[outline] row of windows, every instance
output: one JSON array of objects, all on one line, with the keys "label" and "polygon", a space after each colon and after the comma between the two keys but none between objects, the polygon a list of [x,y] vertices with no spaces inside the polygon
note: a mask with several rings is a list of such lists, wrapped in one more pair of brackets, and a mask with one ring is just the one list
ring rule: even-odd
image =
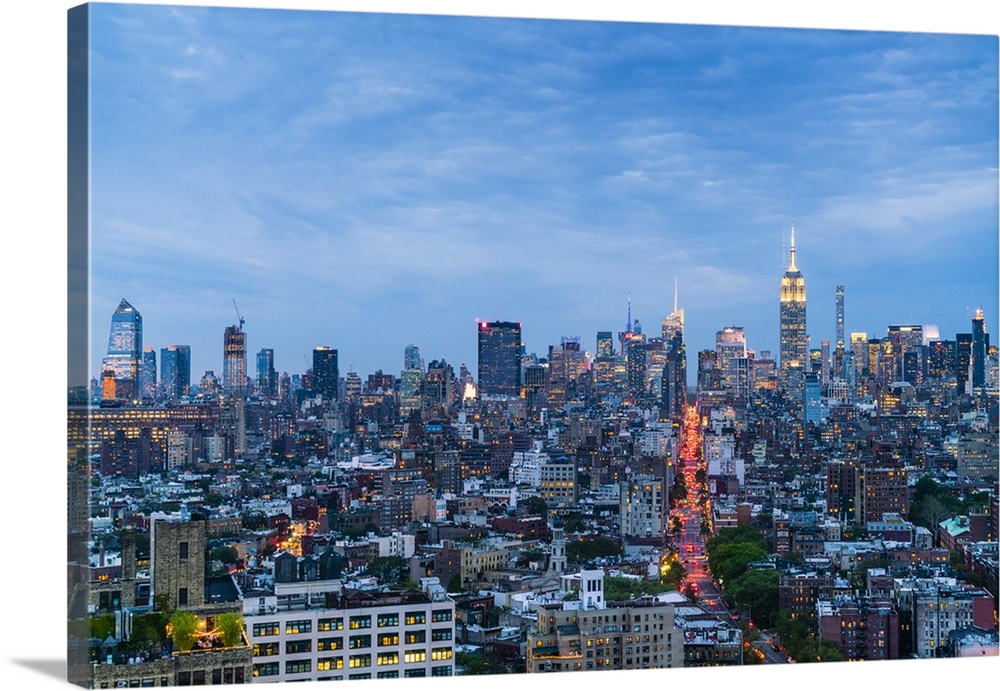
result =
[{"label": "row of windows", "polygon": [[[257,663],[253,667],[253,677],[277,676],[280,672],[279,662]],[[285,662],[285,674],[311,673],[312,669],[312,660],[293,660]],[[343,658],[327,657],[316,660],[316,671],[326,671],[343,669],[344,664]],[[350,655],[347,666],[352,669],[371,667],[372,658],[371,654]],[[378,654],[377,665],[397,665],[399,661],[399,652]],[[453,651],[449,648],[433,649],[431,656],[432,661],[451,659]],[[411,651],[404,655],[406,662],[421,662],[426,660],[426,652]],[[451,676],[451,666],[437,666],[432,668],[432,676]],[[424,676],[423,670],[407,670],[405,676]],[[218,683],[222,683],[221,669]]]},{"label": "row of windows", "polygon": [[[203,670],[177,672],[176,682],[177,686],[198,685],[207,685],[210,679],[212,685],[229,684],[244,684],[244,667],[227,667],[212,669],[210,675]],[[154,686],[154,679],[143,679],[140,684],[130,683],[130,686]],[[161,678],[161,686],[167,685],[165,678]]]},{"label": "row of windows", "polygon": [[[279,622],[263,622],[253,624],[253,637],[280,635],[281,628]],[[284,632],[290,635],[312,632],[312,620],[290,620],[285,623]],[[316,627],[318,631],[338,631],[344,629],[344,621],[342,617],[318,619]],[[371,615],[350,617],[349,622],[349,628],[355,630],[371,628]],[[405,612],[404,620],[407,625],[426,624],[426,613],[422,611]],[[399,626],[399,613],[389,613],[378,616],[377,623],[379,627]],[[431,621],[435,623],[448,622],[452,621],[452,612],[448,610],[436,610],[431,613]]]},{"label": "row of windows", "polygon": [[[266,657],[280,654],[280,642],[270,642],[254,643],[252,653],[254,657]],[[300,654],[312,652],[312,640],[295,640],[286,642],[285,647],[286,654]],[[332,651],[344,649],[343,638],[319,638],[316,642],[316,651]],[[371,635],[358,635],[349,637],[348,648],[353,649],[371,648]],[[398,646],[400,638],[398,633],[378,635],[377,642],[380,647]],[[405,644],[411,644],[422,643],[426,642],[426,631],[412,631],[405,634]],[[452,640],[452,631],[448,629],[437,629],[432,631],[432,641],[437,642]]]}]

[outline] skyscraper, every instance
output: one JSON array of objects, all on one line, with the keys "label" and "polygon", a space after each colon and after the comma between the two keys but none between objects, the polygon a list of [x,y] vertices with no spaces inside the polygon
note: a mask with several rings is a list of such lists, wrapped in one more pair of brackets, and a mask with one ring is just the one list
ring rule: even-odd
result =
[{"label": "skyscraper", "polygon": [[664,389],[667,399],[664,403],[672,416],[679,418],[683,416],[687,400],[687,373],[686,350],[684,338],[684,309],[678,307],[678,285],[675,277],[675,284],[673,310],[662,322],[661,326],[663,339],[667,349],[667,363],[664,369]]},{"label": "skyscraper", "polygon": [[796,264],[796,255],[793,224],[791,231],[790,260],[788,268],[781,280],[780,297],[779,364],[779,386],[787,392],[793,401],[801,401],[803,390],[804,375],[808,370],[808,338],[806,330],[806,292],[804,279]]},{"label": "skyscraper", "polygon": [[404,350],[404,370],[418,370],[423,371],[424,367],[424,363],[420,353],[419,347],[413,344],[409,344]]},{"label": "skyscraper", "polygon": [[116,384],[117,398],[127,398],[137,393],[140,365],[143,350],[142,341],[142,319],[140,313],[123,298],[112,316],[109,337],[107,354],[102,363],[102,375],[106,377],[111,372]]},{"label": "skyscraper", "polygon": [[315,392],[321,394],[324,400],[333,401],[337,400],[339,380],[338,351],[328,346],[316,346],[313,351],[312,382],[312,387]]},{"label": "skyscraper", "polygon": [[971,354],[972,384],[973,388],[981,388],[985,386],[986,380],[986,360],[989,349],[989,339],[986,331],[983,312],[981,308],[976,310],[972,323],[972,350]]},{"label": "skyscraper", "polygon": [[274,349],[264,348],[257,352],[256,361],[256,370],[257,374],[256,385],[258,390],[264,395],[271,398],[277,397],[277,376],[274,366]]},{"label": "skyscraper", "polygon": [[735,326],[724,327],[724,328],[716,333],[716,366],[720,373],[724,385],[735,397],[745,396],[747,392],[744,388],[747,382],[747,374],[740,369],[746,367],[747,354],[745,332],[743,327]]},{"label": "skyscraper", "polygon": [[959,395],[971,393],[973,377],[973,355],[974,335],[970,333],[960,333],[956,335],[956,371],[957,391]]},{"label": "skyscraper", "polygon": [[247,381],[246,352],[246,335],[242,328],[243,322],[242,317],[239,324],[226,327],[224,337],[223,390],[225,394],[238,394],[245,393]]},{"label": "skyscraper", "polygon": [[835,292],[836,326],[836,337],[832,373],[833,378],[848,379],[845,368],[845,358],[846,346],[844,326],[844,286],[838,285]]},{"label": "skyscraper", "polygon": [[191,356],[190,345],[171,345],[160,350],[160,381],[164,396],[169,399],[175,399],[189,393],[191,377]]},{"label": "skyscraper", "polygon": [[156,350],[151,346],[145,346],[143,352],[139,377],[139,398],[152,400],[156,398],[157,368]]},{"label": "skyscraper", "polygon": [[480,322],[478,326],[478,391],[479,395],[516,397],[520,396],[521,380],[520,354],[521,350],[521,324],[512,322]]}]

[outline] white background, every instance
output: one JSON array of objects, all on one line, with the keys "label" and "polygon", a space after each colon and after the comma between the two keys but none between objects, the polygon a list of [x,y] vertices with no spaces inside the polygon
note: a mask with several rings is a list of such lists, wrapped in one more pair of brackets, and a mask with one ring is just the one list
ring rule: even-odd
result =
[{"label": "white background", "polygon": [[[4,315],[0,348],[2,404],[0,457],[3,517],[0,604],[2,643],[0,685],[4,689],[65,688],[65,414],[66,118],[66,11],[77,3],[54,0],[8,0],[0,11],[2,66],[2,210],[0,261]],[[934,10],[912,8],[915,3],[842,0],[838,2],[704,1],[679,9],[663,7],[672,3],[626,0],[558,3],[552,0],[364,2],[329,0],[267,0],[240,2],[217,0],[203,5],[383,11],[722,24],[999,34],[997,14],[987,2],[968,0],[934,3]],[[906,661],[875,664],[851,663],[748,668],[739,670],[677,670],[557,677],[588,688],[603,685],[733,686],[752,689],[807,685],[811,689],[903,687],[909,683],[923,688],[969,686],[1000,678],[1000,657],[973,661]],[[474,680],[496,690],[512,682],[540,690],[556,679],[500,676]],[[399,681],[363,681],[361,689],[401,689]],[[441,681],[407,680],[406,689],[440,688]],[[442,683],[455,690],[466,684],[456,678]]]}]

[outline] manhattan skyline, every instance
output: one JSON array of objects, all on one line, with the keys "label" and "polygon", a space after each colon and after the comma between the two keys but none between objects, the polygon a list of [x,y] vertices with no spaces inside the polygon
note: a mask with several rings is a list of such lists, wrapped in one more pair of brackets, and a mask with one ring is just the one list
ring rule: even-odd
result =
[{"label": "manhattan skyline", "polygon": [[672,309],[677,278],[688,353],[713,347],[716,330],[743,325],[752,349],[778,351],[778,293],[794,222],[798,265],[806,278],[810,348],[835,339],[835,286],[845,286],[845,331],[880,337],[889,324],[936,324],[943,339],[968,330],[975,308],[983,307],[988,331],[997,323],[997,50],[996,37],[476,18],[97,5],[92,21],[92,377],[97,373],[111,312],[123,297],[143,314],[146,345],[191,344],[193,379],[210,369],[221,375],[223,330],[239,321],[232,300],[246,319],[247,353],[273,347],[277,371],[304,372],[315,345],[338,348],[342,372],[398,371],[406,345],[417,344],[424,358],[476,367],[475,319],[522,321],[525,350],[542,356],[564,336],[577,338],[593,353],[597,331],[623,331],[627,306],[651,336]]}]

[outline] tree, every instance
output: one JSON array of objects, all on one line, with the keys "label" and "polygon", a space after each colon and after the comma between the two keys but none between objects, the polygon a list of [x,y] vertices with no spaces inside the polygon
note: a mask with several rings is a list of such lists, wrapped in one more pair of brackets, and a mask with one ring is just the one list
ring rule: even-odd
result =
[{"label": "tree", "polygon": [[762,559],[767,555],[767,551],[757,544],[746,542],[720,544],[709,552],[709,567],[713,575],[728,588],[731,583],[746,572],[749,564]]},{"label": "tree", "polygon": [[534,515],[545,516],[547,512],[547,505],[544,499],[538,496],[532,496],[523,501],[522,505],[530,515]]},{"label": "tree", "polygon": [[168,626],[168,632],[176,648],[181,651],[191,650],[198,638],[198,632],[199,622],[198,618],[194,613],[185,611],[177,611],[171,617]]},{"label": "tree", "polygon": [[645,595],[654,595],[665,591],[659,580],[653,581],[636,579],[618,576],[605,576],[604,581],[604,593],[606,601],[625,601],[633,597],[639,597]]},{"label": "tree", "polygon": [[244,529],[251,531],[257,531],[266,530],[268,526],[267,518],[263,512],[257,511],[253,511],[242,516],[242,524]]},{"label": "tree", "polygon": [[377,578],[381,584],[396,586],[404,583],[409,577],[409,564],[406,559],[396,556],[389,556],[385,557],[377,557],[369,562],[362,575]]},{"label": "tree", "polygon": [[220,640],[225,647],[235,647],[241,644],[243,640],[243,629],[244,627],[242,615],[238,612],[226,612],[218,616],[215,621],[215,626],[219,633]]},{"label": "tree", "polygon": [[205,494],[203,502],[206,506],[212,507],[216,507],[220,505],[223,501],[223,497],[220,493],[216,492],[209,492]]},{"label": "tree", "polygon": [[747,610],[754,619],[766,627],[770,627],[779,606],[778,590],[779,576],[778,572],[773,570],[751,570],[738,577],[732,583],[726,582],[726,598],[736,611]]},{"label": "tree", "polygon": [[566,555],[568,560],[575,563],[584,562],[595,559],[620,555],[622,550],[619,544],[610,538],[599,536],[593,538],[576,541],[568,543],[566,547]]},{"label": "tree", "polygon": [[226,545],[222,545],[213,549],[210,553],[210,559],[213,561],[219,561],[226,565],[235,563],[239,558],[237,551],[232,546]]},{"label": "tree", "polygon": [[522,550],[519,555],[517,565],[520,568],[527,568],[531,562],[536,562],[541,563],[544,559],[544,553],[539,550]]},{"label": "tree", "polygon": [[449,581],[447,585],[447,592],[451,593],[455,593],[463,591],[462,581],[460,573],[456,573]]}]

